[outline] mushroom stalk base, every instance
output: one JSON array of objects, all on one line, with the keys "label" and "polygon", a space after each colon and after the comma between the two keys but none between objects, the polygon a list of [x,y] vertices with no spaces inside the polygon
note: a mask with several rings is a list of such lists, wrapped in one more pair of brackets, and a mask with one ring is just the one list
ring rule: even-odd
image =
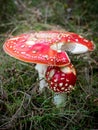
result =
[{"label": "mushroom stalk base", "polygon": [[40,83],[39,87],[40,85],[39,90],[41,92],[42,92],[45,86],[46,87],[47,86],[47,82],[45,80],[45,74],[47,67],[47,65],[41,64],[36,64],[35,68],[38,72]]},{"label": "mushroom stalk base", "polygon": [[62,95],[60,92],[59,94],[55,94],[53,98],[53,102],[56,106],[57,108],[64,107],[66,103],[67,96],[66,93],[62,93]]}]

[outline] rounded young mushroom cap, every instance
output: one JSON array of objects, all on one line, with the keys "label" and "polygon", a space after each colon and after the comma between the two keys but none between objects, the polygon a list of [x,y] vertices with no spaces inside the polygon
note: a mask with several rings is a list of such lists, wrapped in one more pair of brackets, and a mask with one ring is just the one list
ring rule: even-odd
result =
[{"label": "rounded young mushroom cap", "polygon": [[56,66],[64,66],[70,64],[70,60],[66,52],[62,52],[60,51],[54,50],[51,48],[51,44],[53,44],[57,42],[58,38],[58,32],[47,31],[41,32],[41,31],[39,32],[35,32],[24,34],[17,36],[13,37],[9,39],[5,42],[3,47],[6,53],[10,55],[11,56],[23,61],[27,62],[43,64],[51,65]]},{"label": "rounded young mushroom cap", "polygon": [[49,66],[47,69],[45,77],[46,77],[46,81],[48,82],[49,86],[50,89],[57,93],[67,92],[67,93],[71,91],[73,88],[74,90],[74,86],[76,82],[76,73],[75,69],[72,64],[64,67],[61,67]]}]

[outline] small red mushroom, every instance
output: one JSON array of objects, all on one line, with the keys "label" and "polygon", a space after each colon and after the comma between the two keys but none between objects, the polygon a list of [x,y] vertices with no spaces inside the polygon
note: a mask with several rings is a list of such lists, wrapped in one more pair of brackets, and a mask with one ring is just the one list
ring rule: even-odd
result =
[{"label": "small red mushroom", "polygon": [[76,72],[74,67],[72,64],[64,67],[61,67],[49,66],[46,71],[46,76],[45,74],[46,78],[47,82],[48,82],[49,86],[50,89],[57,93],[62,93],[64,92],[69,93],[73,88],[74,90],[74,86],[76,82]]}]

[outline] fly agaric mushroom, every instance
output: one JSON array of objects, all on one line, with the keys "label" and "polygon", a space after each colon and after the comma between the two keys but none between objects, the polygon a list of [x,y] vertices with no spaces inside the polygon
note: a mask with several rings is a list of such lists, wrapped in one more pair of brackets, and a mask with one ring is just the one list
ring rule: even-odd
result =
[{"label": "fly agaric mushroom", "polygon": [[46,79],[49,85],[49,88],[53,91],[55,92],[54,101],[53,101],[54,103],[57,107],[65,105],[65,103],[64,103],[66,99],[65,95],[66,96],[65,92],[66,93],[70,93],[74,88],[74,86],[76,82],[76,72],[74,66],[71,64],[68,65],[63,67],[51,66],[48,67],[45,74]]},{"label": "fly agaric mushroom", "polygon": [[[40,32],[36,33],[33,33],[23,34],[19,36],[16,36],[11,38],[6,41],[3,47],[5,52],[11,56],[16,58],[17,59],[27,62],[34,63],[44,64],[48,65],[59,66],[64,66],[70,63],[70,58],[69,60],[68,56],[66,52],[59,52],[56,50],[51,49],[51,44],[54,44],[52,43],[57,42],[57,36],[56,38],[55,33],[51,32],[51,33],[49,32],[49,37],[47,32]],[[51,34],[51,37],[50,35]]]},{"label": "fly agaric mushroom", "polygon": [[57,93],[67,92],[67,93],[71,91],[73,89],[76,82],[76,73],[75,69],[71,63],[70,65],[62,67],[52,66],[50,66],[47,68],[45,76],[47,81],[49,84],[50,89]]},{"label": "fly agaric mushroom", "polygon": [[[45,87],[46,81],[43,79],[41,78],[45,78],[45,75],[48,83],[50,82],[50,88],[58,92],[58,88],[59,88],[61,92],[64,91],[69,91],[74,87],[72,87],[75,83],[76,79],[76,75],[73,66],[70,66],[70,60],[66,52],[64,51],[69,51],[74,54],[83,53],[88,51],[92,51],[94,49],[94,45],[93,43],[74,33],[68,32],[50,31],[41,31],[37,32],[34,32],[23,34],[19,36],[16,36],[11,38],[6,41],[3,47],[5,52],[11,56],[16,58],[25,62],[35,63],[37,64],[35,68],[38,70],[39,74],[39,78],[43,80],[40,81],[40,90],[41,90]],[[62,76],[63,74],[64,76],[64,78],[68,78],[69,81],[70,79],[68,86],[66,81],[61,82],[61,79],[54,79],[54,78]],[[54,87],[52,85],[52,80],[54,80],[54,85],[54,86],[57,85],[57,87],[57,88]],[[65,85],[65,88],[60,89],[60,87],[63,85],[61,84]],[[55,84],[55,80],[59,83],[59,85]],[[66,71],[67,69],[70,70],[68,73]],[[50,80],[48,77],[49,75],[51,78]],[[52,75],[51,71],[54,73]],[[55,76],[53,77],[51,77],[51,75]],[[74,81],[73,79],[72,77],[74,77]],[[51,66],[53,67],[48,67]],[[59,70],[59,74],[58,72]],[[71,82],[72,80],[72,84]]]},{"label": "fly agaric mushroom", "polygon": [[65,66],[69,64],[70,62],[70,60],[66,52],[59,52],[55,50],[51,49],[50,45],[57,41],[57,37],[58,33],[56,32],[50,32],[49,30],[49,34],[46,30],[46,32],[34,32],[30,33],[22,34],[19,36],[15,36],[7,40],[4,44],[3,48],[6,53],[15,58],[21,60],[25,62],[35,63],[37,64],[35,68],[38,70],[40,81],[40,90],[41,92],[46,83],[44,79],[45,73],[47,66],[51,65],[56,66]]}]

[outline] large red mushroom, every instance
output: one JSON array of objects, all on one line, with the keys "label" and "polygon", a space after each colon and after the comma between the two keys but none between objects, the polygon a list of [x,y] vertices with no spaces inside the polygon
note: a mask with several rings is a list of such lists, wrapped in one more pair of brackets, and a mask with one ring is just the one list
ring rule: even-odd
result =
[{"label": "large red mushroom", "polygon": [[66,52],[66,51],[70,51],[71,53],[76,54],[84,53],[88,51],[93,51],[94,49],[94,44],[86,39],[77,34],[71,32],[51,31],[41,31],[37,32],[33,32],[19,35],[20,36],[15,36],[7,40],[6,41],[3,46],[4,51],[11,56],[16,58],[25,62],[36,63],[36,67],[34,67],[38,70],[39,76],[39,78],[43,80],[40,81],[40,92],[46,85],[47,87],[47,83],[49,84],[49,88],[56,93],[69,92],[72,90],[74,85],[75,85],[76,79],[76,75],[74,67],[71,63],[71,62]]},{"label": "large red mushroom", "polygon": [[58,33],[56,32],[52,32],[52,31],[48,33],[48,31],[43,31],[45,32],[40,31],[42,32],[34,32],[30,33],[22,34],[18,36],[15,36],[7,40],[6,41],[3,46],[4,51],[11,56],[15,58],[25,62],[36,63],[36,70],[38,70],[40,81],[40,90],[41,92],[45,85],[46,87],[46,83],[44,79],[45,73],[47,66],[65,66],[69,64],[70,62],[70,60],[66,52],[58,52],[57,50],[53,50],[50,45],[57,42],[57,37]]},{"label": "large red mushroom", "polygon": [[49,31],[49,36],[47,31],[46,31],[47,32],[31,33],[23,34],[19,36],[16,36],[11,38],[6,41],[3,47],[5,52],[11,56],[17,59],[27,62],[33,63],[46,64],[56,66],[64,66],[68,64],[69,64],[70,60],[68,57],[67,53],[65,52],[58,52],[57,50],[53,50],[51,47],[52,44],[57,42],[57,37],[53,34],[56,34],[52,32],[50,33]]}]

